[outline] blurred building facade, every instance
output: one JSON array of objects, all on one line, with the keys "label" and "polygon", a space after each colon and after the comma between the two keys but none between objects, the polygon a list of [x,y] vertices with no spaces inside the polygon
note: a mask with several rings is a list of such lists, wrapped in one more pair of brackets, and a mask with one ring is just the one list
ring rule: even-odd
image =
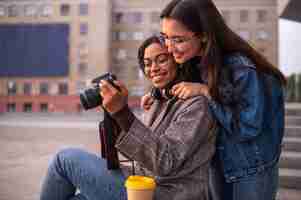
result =
[{"label": "blurred building facade", "polygon": [[278,0],[278,14],[281,15],[284,10],[287,6],[288,4],[291,0]]},{"label": "blurred building facade", "polygon": [[[21,112],[26,111],[38,112],[42,111],[55,112],[71,112],[80,110],[78,91],[84,87],[86,81],[106,71],[111,71],[130,88],[130,96],[141,96],[148,90],[149,84],[139,69],[137,58],[137,49],[144,38],[160,31],[160,21],[159,16],[161,9],[171,0],[41,0],[2,0],[0,4],[0,32],[2,25],[13,24],[26,24],[30,25],[51,24],[64,24],[69,27],[68,42],[68,72],[61,76],[52,74],[40,76],[16,75],[0,75],[0,112]],[[267,57],[273,64],[278,65],[278,5],[277,0],[214,0],[214,1],[230,27]]]},{"label": "blurred building facade", "polygon": [[[0,62],[4,66],[0,66],[0,112],[73,112],[79,110],[80,106],[78,98],[78,93],[81,88],[85,87],[85,81],[96,76],[96,72],[101,73],[108,70],[107,69],[110,64],[109,48],[111,16],[111,5],[110,0],[92,0],[88,1],[82,0],[2,0],[0,3],[0,36],[7,35],[0,38],[0,44],[6,44],[3,50],[10,48],[8,58],[0,55],[0,59],[7,59],[7,62]],[[45,62],[51,62],[50,58],[62,58],[53,56],[57,51],[65,53],[65,57],[66,63],[58,62],[47,68]],[[33,62],[14,63],[15,59],[26,60],[26,56],[30,56]],[[39,51],[44,51],[48,48],[48,57],[39,57]],[[65,34],[57,34],[62,25],[66,29]],[[66,68],[64,73],[55,73],[62,68]],[[46,36],[52,41],[38,40]],[[33,63],[40,63],[33,69]],[[66,41],[66,45],[61,45],[61,41]],[[18,49],[23,47],[23,56],[22,52]],[[19,39],[19,44],[14,41]],[[33,73],[36,71],[42,71],[39,73]],[[19,66],[9,66],[14,64]],[[36,44],[39,42],[43,44]],[[15,71],[10,70],[14,68]]]},{"label": "blurred building facade", "polygon": [[[137,60],[137,49],[143,38],[160,31],[160,23],[159,14],[161,10],[170,0],[155,0],[151,1],[145,0],[113,0],[112,27],[112,62],[113,70],[118,76],[123,78],[129,85],[134,87],[133,90],[137,95],[142,95],[146,90],[148,85],[138,67]],[[227,23],[231,28],[260,52],[267,57],[270,62],[277,66],[278,64],[278,4],[277,0],[213,0],[224,17]]]}]

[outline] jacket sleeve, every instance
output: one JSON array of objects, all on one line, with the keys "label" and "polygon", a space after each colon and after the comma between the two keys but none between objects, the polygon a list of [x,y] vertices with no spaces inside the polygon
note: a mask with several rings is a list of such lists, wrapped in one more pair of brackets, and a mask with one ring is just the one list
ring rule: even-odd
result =
[{"label": "jacket sleeve", "polygon": [[121,134],[116,144],[117,149],[130,158],[141,163],[143,167],[151,171],[156,175],[163,176],[171,175],[174,171],[181,167],[184,161],[192,155],[196,148],[199,148],[200,143],[204,143],[208,142],[209,131],[213,123],[208,111],[208,103],[204,97],[199,97],[183,108],[173,116],[173,119],[168,127],[167,126],[163,133],[155,133],[136,118],[128,131]]},{"label": "jacket sleeve", "polygon": [[241,141],[247,141],[252,139],[256,137],[261,131],[263,125],[264,99],[264,90],[263,85],[260,81],[257,73],[255,69],[247,66],[242,66],[235,72],[234,77],[234,84],[235,90],[238,95],[238,103],[234,106],[240,109],[232,109],[228,106],[222,105],[212,100],[209,102],[209,106],[212,113],[216,119],[219,125],[223,127],[229,135],[235,136]]}]

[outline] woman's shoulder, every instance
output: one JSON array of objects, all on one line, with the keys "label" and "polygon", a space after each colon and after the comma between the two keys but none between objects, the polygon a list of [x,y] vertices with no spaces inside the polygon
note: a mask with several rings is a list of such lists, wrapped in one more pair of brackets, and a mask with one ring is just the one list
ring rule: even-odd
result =
[{"label": "woman's shoulder", "polygon": [[[197,112],[203,111],[203,113],[209,112],[208,109],[209,109],[208,104],[209,106],[209,100],[205,96],[201,95],[198,96],[191,97],[189,98],[184,100],[184,99],[175,98],[174,100],[173,107],[174,111],[175,109],[175,117],[184,113],[192,113],[195,115],[203,114]],[[198,113],[195,113],[196,112]]]},{"label": "woman's shoulder", "polygon": [[241,77],[250,76],[248,75],[256,76],[256,67],[253,61],[246,55],[240,52],[233,52],[235,53],[231,53],[224,56],[223,63],[224,66],[230,68],[234,76],[234,79],[238,79]]},{"label": "woman's shoulder", "polygon": [[237,70],[256,70],[256,67],[254,63],[248,56],[243,53],[239,52],[234,52],[225,55],[223,61],[223,65],[226,66],[227,66],[236,71]]}]

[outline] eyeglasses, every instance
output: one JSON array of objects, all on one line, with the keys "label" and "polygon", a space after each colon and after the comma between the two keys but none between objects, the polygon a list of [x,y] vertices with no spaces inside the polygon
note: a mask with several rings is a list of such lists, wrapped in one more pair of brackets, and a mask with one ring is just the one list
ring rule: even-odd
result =
[{"label": "eyeglasses", "polygon": [[162,67],[166,66],[168,63],[170,58],[170,54],[168,53],[163,53],[159,54],[152,59],[150,58],[144,58],[145,71],[146,70],[150,70],[152,66],[152,65],[154,62],[157,66]]},{"label": "eyeglasses", "polygon": [[191,36],[177,36],[169,37],[163,33],[160,33],[160,37],[166,42],[164,43],[168,42],[172,43],[174,45],[180,45],[185,43],[191,40],[196,36],[195,34]]}]

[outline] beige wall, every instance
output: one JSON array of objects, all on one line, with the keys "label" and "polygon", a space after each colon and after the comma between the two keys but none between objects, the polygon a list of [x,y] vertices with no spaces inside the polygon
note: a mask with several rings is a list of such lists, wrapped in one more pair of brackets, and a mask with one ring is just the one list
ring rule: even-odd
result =
[{"label": "beige wall", "polygon": [[279,17],[281,15],[287,5],[290,1],[291,0],[277,0],[278,2],[278,11]]}]

